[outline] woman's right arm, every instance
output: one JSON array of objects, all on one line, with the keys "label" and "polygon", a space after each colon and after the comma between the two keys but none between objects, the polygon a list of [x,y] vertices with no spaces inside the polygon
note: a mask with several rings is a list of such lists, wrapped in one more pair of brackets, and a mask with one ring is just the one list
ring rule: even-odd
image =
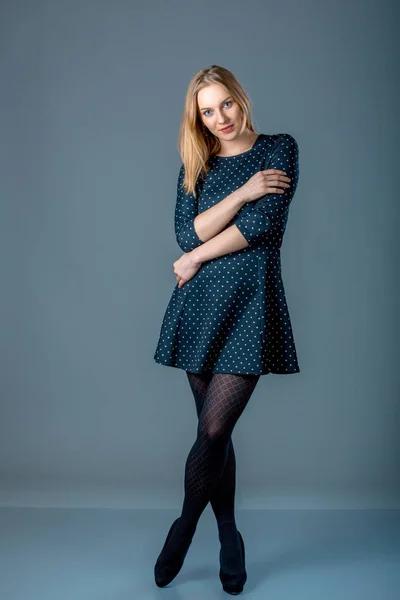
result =
[{"label": "woman's right arm", "polygon": [[184,177],[184,165],[182,165],[179,174],[177,186],[177,197],[175,211],[175,233],[177,242],[183,252],[188,252],[216,236],[237,213],[246,202],[239,188],[210,208],[199,214],[197,212],[197,201],[192,194],[185,194],[182,185]]},{"label": "woman's right arm", "polygon": [[177,242],[183,252],[189,252],[218,235],[246,203],[268,194],[283,194],[284,189],[291,186],[285,182],[290,181],[285,171],[274,168],[262,172],[262,177],[259,172],[254,175],[242,186],[208,209],[199,214],[197,210],[197,201],[192,194],[185,194],[182,185],[184,177],[184,165],[182,164],[179,174],[177,186],[177,197],[175,211],[175,233]]}]

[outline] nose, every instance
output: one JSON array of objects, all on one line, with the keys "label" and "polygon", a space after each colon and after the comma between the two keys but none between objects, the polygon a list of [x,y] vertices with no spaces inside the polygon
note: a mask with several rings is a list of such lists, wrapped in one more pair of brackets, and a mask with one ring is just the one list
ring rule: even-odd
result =
[{"label": "nose", "polygon": [[223,113],[219,112],[217,112],[217,119],[219,124],[222,125],[227,122]]}]

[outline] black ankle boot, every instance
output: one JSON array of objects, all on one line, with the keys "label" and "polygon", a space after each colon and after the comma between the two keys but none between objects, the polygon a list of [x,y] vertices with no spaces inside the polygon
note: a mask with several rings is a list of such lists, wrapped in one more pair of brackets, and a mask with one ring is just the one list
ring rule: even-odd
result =
[{"label": "black ankle boot", "polygon": [[224,591],[225,591],[231,594],[238,594],[243,591],[243,587],[247,579],[247,575],[245,567],[245,551],[243,539],[239,531],[238,531],[242,552],[242,556],[240,562],[240,567],[233,569],[228,563],[227,557],[224,554],[223,548],[221,545],[220,554],[220,568],[219,575]]},{"label": "black ankle boot", "polygon": [[182,539],[182,543],[179,552],[176,551],[169,554],[167,548],[168,542],[180,518],[178,518],[173,523],[170,528],[163,547],[157,560],[154,569],[155,581],[158,587],[163,587],[169,584],[174,579],[181,569],[192,540],[191,538]]}]

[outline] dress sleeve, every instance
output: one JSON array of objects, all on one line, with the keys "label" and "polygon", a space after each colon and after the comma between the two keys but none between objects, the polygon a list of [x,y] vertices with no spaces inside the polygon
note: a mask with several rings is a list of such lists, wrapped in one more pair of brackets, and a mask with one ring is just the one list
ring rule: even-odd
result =
[{"label": "dress sleeve", "polygon": [[286,133],[281,133],[272,151],[268,164],[264,164],[262,170],[273,169],[277,169],[285,171],[287,176],[291,178],[290,187],[285,189],[284,193],[271,194],[267,194],[256,200],[251,209],[237,215],[231,224],[235,224],[248,242],[250,246],[255,246],[258,239],[274,228],[284,214],[293,198],[297,187],[299,176],[299,150],[297,142],[294,137]]},{"label": "dress sleeve", "polygon": [[193,194],[185,194],[184,190],[182,186],[184,178],[184,166],[182,163],[179,173],[177,185],[177,194],[174,219],[175,233],[177,242],[183,252],[188,252],[204,243],[197,234],[194,227],[194,220],[198,213],[197,206],[197,200]]}]

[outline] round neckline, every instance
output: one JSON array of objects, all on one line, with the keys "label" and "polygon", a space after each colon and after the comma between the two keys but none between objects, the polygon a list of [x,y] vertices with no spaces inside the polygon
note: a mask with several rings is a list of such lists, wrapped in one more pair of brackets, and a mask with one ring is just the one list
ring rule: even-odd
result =
[{"label": "round neckline", "polygon": [[241,153],[235,155],[225,156],[219,156],[215,154],[214,153],[213,158],[220,160],[236,158],[247,154],[254,150],[259,141],[260,141],[262,134],[260,133],[255,140],[251,148]]}]

